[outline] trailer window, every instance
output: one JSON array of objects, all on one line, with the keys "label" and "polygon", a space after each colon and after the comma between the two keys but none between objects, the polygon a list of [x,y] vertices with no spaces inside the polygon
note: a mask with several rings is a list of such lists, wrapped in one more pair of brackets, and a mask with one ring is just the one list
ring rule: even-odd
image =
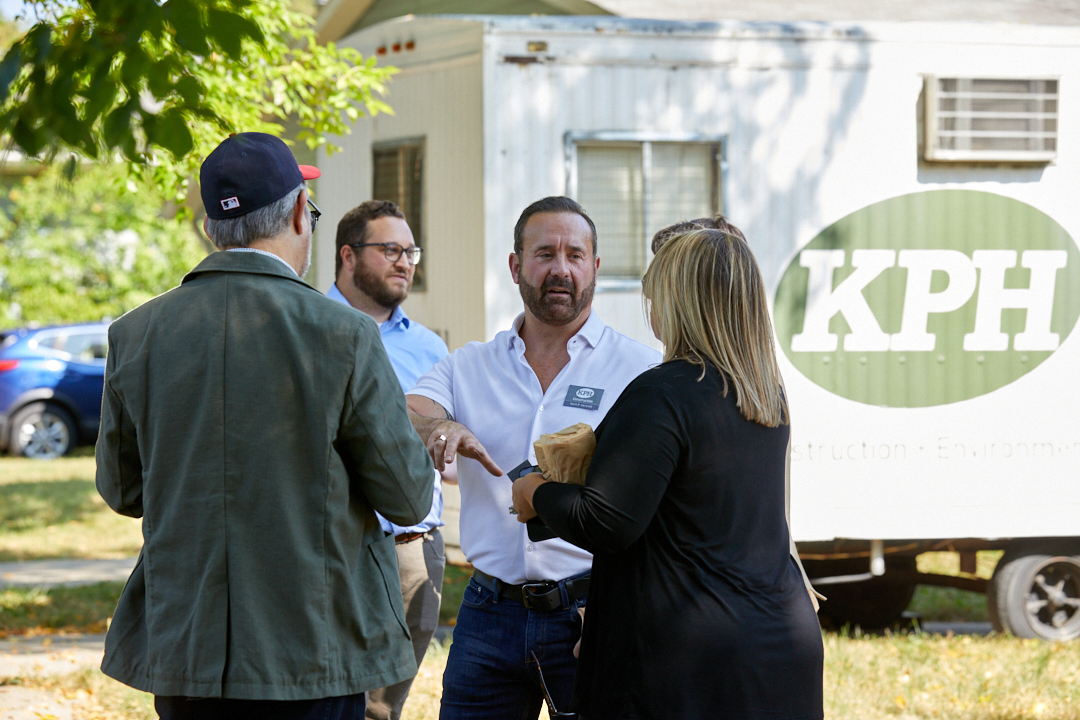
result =
[{"label": "trailer window", "polygon": [[[412,232],[417,246],[423,247],[423,183],[424,145],[423,139],[412,138],[405,140],[378,143],[373,146],[373,199],[392,201],[399,206]],[[413,291],[424,291],[424,260],[423,255],[415,273],[413,284]]]},{"label": "trailer window", "polygon": [[941,162],[1051,162],[1056,156],[1058,121],[1058,80],[1052,79],[1010,78],[1006,79],[945,77],[927,76],[925,80],[925,160]]},{"label": "trailer window", "polygon": [[709,216],[719,211],[719,143],[715,142],[601,141],[581,141],[574,146],[574,175],[570,184],[576,199],[581,203],[597,226],[601,261],[600,276],[602,281],[640,281],[651,255],[650,242],[652,235],[661,228],[679,221]]}]

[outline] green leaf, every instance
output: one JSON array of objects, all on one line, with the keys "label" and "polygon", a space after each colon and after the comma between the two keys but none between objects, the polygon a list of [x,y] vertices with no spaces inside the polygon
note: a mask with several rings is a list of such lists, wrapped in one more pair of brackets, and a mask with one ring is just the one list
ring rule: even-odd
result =
[{"label": "green leaf", "polygon": [[33,49],[34,57],[33,62],[40,64],[44,62],[52,47],[51,38],[53,27],[43,22],[38,22],[27,34],[25,40],[29,48]]},{"label": "green leaf", "polygon": [[170,66],[164,62],[150,63],[147,72],[147,87],[156,99],[163,100],[171,94],[173,87],[170,76]]},{"label": "green leaf", "polygon": [[122,151],[130,163],[140,165],[145,164],[145,160],[139,151],[137,142],[133,134],[129,133],[122,137],[120,145]]},{"label": "green leaf", "polygon": [[124,137],[131,135],[131,123],[133,107],[130,101],[116,108],[106,116],[103,126],[103,139],[107,148],[114,148],[121,145]]},{"label": "green leaf", "polygon": [[180,47],[199,55],[208,55],[210,50],[207,40],[207,32],[202,15],[198,6],[190,0],[169,0],[162,7],[165,17],[174,28],[176,42]]},{"label": "green leaf", "polygon": [[236,13],[211,8],[208,12],[209,17],[208,28],[213,39],[229,56],[235,59],[240,59],[242,52],[242,40],[246,37],[261,43],[263,35],[259,27],[252,21]]},{"label": "green leaf", "polygon": [[123,82],[129,89],[139,87],[148,70],[152,63],[150,56],[139,46],[134,46],[127,51],[122,62],[120,73]]},{"label": "green leaf", "polygon": [[18,75],[23,65],[22,58],[22,41],[14,45],[5,55],[3,61],[0,61],[0,102],[6,101],[10,91],[11,84]]},{"label": "green leaf", "polygon": [[81,126],[79,134],[78,141],[75,146],[80,149],[83,155],[91,159],[97,159],[99,154],[99,145],[91,124],[87,123]]},{"label": "green leaf", "polygon": [[201,83],[194,77],[190,75],[184,75],[175,83],[175,89],[187,107],[192,108],[197,108],[204,92],[204,89]]},{"label": "green leaf", "polygon": [[141,126],[149,143],[156,143],[157,129],[159,116],[154,114],[143,111],[137,108],[132,115],[138,115]]},{"label": "green leaf", "polygon": [[93,79],[90,85],[84,93],[87,100],[82,109],[82,118],[89,123],[93,123],[104,111],[115,103],[118,95],[118,85],[107,75],[107,69],[102,69]]},{"label": "green leaf", "polygon": [[176,159],[182,158],[192,151],[194,147],[194,141],[183,116],[180,112],[174,109],[168,109],[157,117],[156,127],[152,138],[152,142],[170,151]]},{"label": "green leaf", "polygon": [[57,104],[56,121],[53,126],[53,129],[62,140],[70,146],[77,146],[80,142],[82,134],[82,130],[80,121],[76,114],[74,105],[69,103],[66,105],[61,104],[64,100],[60,100]]},{"label": "green leaf", "polygon": [[[348,133],[355,118],[390,111],[382,98],[393,71],[350,49],[316,43],[313,18],[294,9],[294,0],[65,0],[50,29],[44,26],[5,63],[0,58],[0,92],[7,91],[0,122],[11,127],[20,118],[19,138],[41,157],[66,157],[73,150],[85,157],[122,151],[132,174],[160,187],[167,198],[185,198],[184,182],[197,174],[200,162],[228,133],[236,131],[286,132],[299,143],[336,150],[326,139]],[[165,103],[167,119],[140,111],[139,96],[149,91]]]},{"label": "green leaf", "polygon": [[33,127],[26,123],[21,116],[16,122],[11,131],[12,138],[17,146],[29,157],[34,157],[38,155],[47,143],[43,133],[38,129]]}]

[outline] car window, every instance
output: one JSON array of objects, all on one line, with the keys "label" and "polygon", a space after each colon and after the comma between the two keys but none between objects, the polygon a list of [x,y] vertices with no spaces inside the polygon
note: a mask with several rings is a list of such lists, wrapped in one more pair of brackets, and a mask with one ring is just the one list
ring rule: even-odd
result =
[{"label": "car window", "polygon": [[48,349],[75,360],[86,362],[104,361],[107,353],[107,333],[100,331],[53,331],[39,334],[35,340],[38,347]]},{"label": "car window", "polygon": [[95,333],[81,333],[69,335],[63,349],[74,358],[84,362],[91,362],[97,360],[105,360],[107,351],[107,337],[105,333],[93,332]]}]

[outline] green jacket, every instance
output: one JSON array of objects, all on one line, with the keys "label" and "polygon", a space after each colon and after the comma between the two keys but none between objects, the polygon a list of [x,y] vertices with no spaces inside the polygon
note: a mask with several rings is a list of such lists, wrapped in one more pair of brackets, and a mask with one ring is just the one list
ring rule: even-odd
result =
[{"label": "green jacket", "polygon": [[415,660],[404,617],[393,538],[384,536],[373,510],[406,527],[422,520],[432,505],[433,465],[407,417],[404,396],[386,356],[376,324],[367,316],[323,296],[274,259],[256,253],[215,252],[204,260],[176,287],[112,323],[97,455],[97,488],[107,503],[120,514],[143,518],[144,548],[120,599],[107,636],[102,671],[131,686],[158,695],[290,700],[347,695],[393,684],[416,674]]}]

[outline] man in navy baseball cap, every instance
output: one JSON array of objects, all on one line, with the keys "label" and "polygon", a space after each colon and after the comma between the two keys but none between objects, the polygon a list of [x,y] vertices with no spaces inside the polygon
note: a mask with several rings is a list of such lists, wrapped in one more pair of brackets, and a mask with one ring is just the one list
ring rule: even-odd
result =
[{"label": "man in navy baseball cap", "polygon": [[250,132],[230,135],[203,162],[200,173],[201,193],[206,215],[204,230],[219,250],[258,252],[275,256],[303,277],[310,265],[311,234],[321,213],[308,197],[306,181],[320,176],[320,171],[312,166],[298,165],[292,153],[282,140],[269,134]]},{"label": "man in navy baseball cap", "polygon": [[152,694],[161,720],[362,720],[368,691],[406,681],[418,672],[414,648],[405,622],[395,558],[395,541],[375,520],[377,514],[405,528],[420,522],[432,508],[434,468],[409,420],[404,395],[372,317],[327,298],[301,279],[307,269],[317,209],[310,206],[305,179],[319,176],[316,169],[300,167],[282,141],[258,132],[229,137],[208,156],[201,170],[206,232],[220,251],[209,254],[172,290],[125,314],[110,325],[96,487],[115,512],[143,519],[143,559],[128,581],[108,633],[102,670],[112,678]]}]

